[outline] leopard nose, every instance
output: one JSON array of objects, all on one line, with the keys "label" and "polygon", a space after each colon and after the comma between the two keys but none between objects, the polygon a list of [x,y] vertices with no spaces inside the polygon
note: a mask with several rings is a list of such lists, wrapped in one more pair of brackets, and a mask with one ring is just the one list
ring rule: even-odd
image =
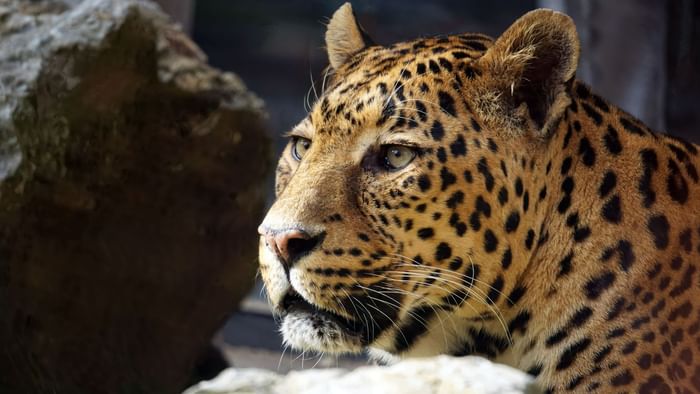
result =
[{"label": "leopard nose", "polygon": [[301,229],[292,229],[277,231],[266,229],[261,227],[259,231],[264,238],[267,245],[277,256],[287,269],[294,265],[300,258],[309,253],[319,246],[323,238],[323,233],[314,236]]}]

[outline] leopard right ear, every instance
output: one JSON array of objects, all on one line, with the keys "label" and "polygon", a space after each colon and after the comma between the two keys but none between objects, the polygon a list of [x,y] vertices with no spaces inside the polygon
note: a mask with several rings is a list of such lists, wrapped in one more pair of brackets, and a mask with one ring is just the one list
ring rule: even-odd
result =
[{"label": "leopard right ear", "polygon": [[542,134],[546,134],[562,114],[570,100],[566,92],[566,86],[574,77],[578,63],[579,51],[579,41],[575,26],[571,18],[561,13],[550,10],[541,9],[532,11],[523,16],[504,32],[478,61],[481,68],[489,77],[483,89],[485,99],[482,108],[484,117],[501,119],[514,119],[517,123],[530,118]]},{"label": "leopard right ear", "polygon": [[366,33],[357,22],[350,3],[345,3],[336,11],[329,22],[325,36],[325,40],[330,64],[333,69],[337,69],[351,57],[366,47],[372,45],[372,41]]}]

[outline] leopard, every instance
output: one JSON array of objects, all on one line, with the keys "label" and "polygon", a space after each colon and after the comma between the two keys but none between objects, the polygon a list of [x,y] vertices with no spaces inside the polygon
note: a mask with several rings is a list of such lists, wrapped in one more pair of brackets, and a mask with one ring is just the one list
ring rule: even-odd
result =
[{"label": "leopard", "polygon": [[669,134],[655,132],[635,117],[601,97],[576,78],[580,45],[573,19],[557,11],[538,9],[522,15],[496,39],[483,34],[454,34],[429,36],[390,45],[376,44],[358,22],[350,4],[345,3],[330,18],[324,38],[329,59],[319,96],[304,119],[290,130],[276,170],[275,199],[259,227],[259,269],[285,343],[295,349],[340,354],[364,353],[381,362],[432,356],[479,356],[528,372],[545,392],[700,393],[700,199],[698,146]]}]

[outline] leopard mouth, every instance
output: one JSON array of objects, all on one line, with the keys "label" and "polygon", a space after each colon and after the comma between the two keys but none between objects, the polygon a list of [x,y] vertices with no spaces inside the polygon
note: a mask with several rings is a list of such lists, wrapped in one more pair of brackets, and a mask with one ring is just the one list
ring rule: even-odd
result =
[{"label": "leopard mouth", "polygon": [[332,324],[345,333],[349,335],[358,336],[362,336],[363,328],[354,320],[349,319],[331,311],[317,307],[304,299],[300,294],[293,290],[289,290],[281,302],[282,317],[293,316],[302,317],[307,315],[310,319],[314,319],[320,322],[327,322]]}]

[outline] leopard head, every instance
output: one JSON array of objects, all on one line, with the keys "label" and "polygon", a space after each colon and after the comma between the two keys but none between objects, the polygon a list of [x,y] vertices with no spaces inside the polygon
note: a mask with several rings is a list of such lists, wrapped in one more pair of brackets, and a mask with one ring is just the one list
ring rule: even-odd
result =
[{"label": "leopard head", "polygon": [[282,317],[282,332],[286,342],[297,349],[331,352],[359,352],[369,348],[392,355],[429,355],[448,352],[473,322],[495,315],[517,293],[516,279],[524,270],[532,250],[524,241],[535,226],[535,202],[529,203],[520,178],[530,165],[524,158],[536,157],[570,101],[566,87],[572,82],[578,59],[578,40],[573,23],[566,15],[546,10],[533,11],[520,18],[497,41],[480,34],[451,35],[382,46],[373,44],[355,19],[350,4],[345,4],[332,16],[325,36],[330,65],[324,76],[325,89],[306,118],[289,132],[290,140],[279,161],[276,180],[276,200],[260,226],[260,269],[274,311]]}]

